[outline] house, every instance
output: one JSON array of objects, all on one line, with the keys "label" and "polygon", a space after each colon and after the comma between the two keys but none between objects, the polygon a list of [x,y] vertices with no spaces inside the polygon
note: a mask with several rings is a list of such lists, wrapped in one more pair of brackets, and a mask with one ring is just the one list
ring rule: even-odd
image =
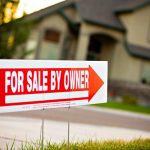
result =
[{"label": "house", "polygon": [[[59,59],[66,60],[105,60],[109,61],[109,71],[110,89],[121,89],[121,87],[125,87],[123,94],[127,90],[128,93],[135,93],[136,96],[146,99],[150,98],[149,90],[150,90],[150,15],[150,0],[68,0],[46,8],[29,15],[24,19],[35,22],[35,24],[27,45],[27,49],[34,49],[34,53],[27,58],[30,59],[46,59],[55,60]],[[138,90],[140,87],[140,93]]]}]

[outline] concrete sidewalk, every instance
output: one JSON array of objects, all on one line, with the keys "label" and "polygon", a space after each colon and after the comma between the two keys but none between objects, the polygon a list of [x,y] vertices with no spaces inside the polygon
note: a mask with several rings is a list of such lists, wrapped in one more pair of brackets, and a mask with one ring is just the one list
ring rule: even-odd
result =
[{"label": "concrete sidewalk", "polygon": [[[0,146],[1,150],[6,148],[6,143],[9,143],[10,146],[13,141],[15,138],[15,144],[18,148],[19,145],[20,147],[22,142],[30,141],[34,142],[39,139],[40,139],[41,131],[41,120],[39,119],[24,118],[16,117],[5,116],[1,116],[0,119]],[[101,126],[91,125],[76,123],[71,123],[70,126],[70,141],[73,142],[81,141],[94,140],[119,140],[117,139],[125,140],[129,140],[137,138],[150,138],[150,132],[149,132],[138,130],[123,128],[119,128],[107,126]],[[68,129],[67,122],[45,120],[44,125],[45,123],[44,130],[44,134],[45,142],[48,141],[59,143],[63,142],[64,140],[67,141],[67,127]]]}]

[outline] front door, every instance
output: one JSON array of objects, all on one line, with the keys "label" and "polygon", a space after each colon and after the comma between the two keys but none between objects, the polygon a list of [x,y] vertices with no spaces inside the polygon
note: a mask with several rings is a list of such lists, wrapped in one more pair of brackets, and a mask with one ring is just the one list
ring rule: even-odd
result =
[{"label": "front door", "polygon": [[100,60],[100,53],[102,48],[102,44],[99,40],[92,36],[91,35],[89,44],[88,49],[87,60]]}]

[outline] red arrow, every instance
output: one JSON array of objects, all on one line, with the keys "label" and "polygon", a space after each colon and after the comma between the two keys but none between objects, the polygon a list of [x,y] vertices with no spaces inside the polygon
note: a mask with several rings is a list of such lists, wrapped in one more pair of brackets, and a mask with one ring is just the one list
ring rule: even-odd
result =
[{"label": "red arrow", "polygon": [[88,100],[89,102],[96,93],[102,86],[104,83],[103,81],[97,74],[90,65],[89,68],[89,75],[90,73],[89,81],[89,95]]},{"label": "red arrow", "polygon": [[[0,91],[1,95],[0,97],[2,101],[0,101],[0,105],[2,106],[7,105],[15,105],[30,104],[52,102],[75,101],[79,100],[79,101],[88,99],[88,102],[90,102],[95,94],[96,94],[98,90],[102,87],[104,83],[103,81],[93,69],[90,65],[88,68],[55,68],[55,70],[61,70],[62,71],[62,75],[66,70],[88,70],[89,74],[89,87],[88,89],[84,89],[81,91],[85,91],[84,90],[88,91],[88,93],[87,97],[83,97],[77,98],[78,97],[68,98],[70,97],[65,98],[61,97],[57,99],[50,99],[44,100],[38,99],[27,101],[13,102],[5,103],[5,96],[4,92],[5,91]],[[47,91],[43,93],[42,92],[38,93],[33,93],[36,94],[42,94],[55,93],[60,92],[58,93],[65,92],[71,92],[76,91],[80,91],[82,90],[75,89],[77,90],[70,90],[66,91],[63,89],[64,90],[56,91]],[[5,69],[2,69],[1,75],[3,75],[3,76],[0,77],[3,82],[5,80],[1,78],[1,77],[5,78],[4,77],[4,76]],[[32,68],[32,70],[47,70],[44,68],[35,68],[37,69]],[[4,90],[5,88],[5,84],[0,84],[0,87]],[[16,93],[18,94],[11,94],[9,95],[10,97],[14,95],[22,96],[21,93],[20,94]],[[27,70],[31,70],[31,68],[22,69],[25,73]],[[27,95],[34,94],[32,93],[22,93],[22,94]],[[50,73],[51,69],[53,69],[54,71],[54,68],[49,68],[47,69]],[[22,70],[20,67],[19,69],[17,68],[16,70]],[[6,69],[8,70],[12,70],[12,69]],[[20,99],[22,99],[21,96]],[[0,70],[1,72],[1,68]],[[13,69],[14,70],[16,69]]]}]

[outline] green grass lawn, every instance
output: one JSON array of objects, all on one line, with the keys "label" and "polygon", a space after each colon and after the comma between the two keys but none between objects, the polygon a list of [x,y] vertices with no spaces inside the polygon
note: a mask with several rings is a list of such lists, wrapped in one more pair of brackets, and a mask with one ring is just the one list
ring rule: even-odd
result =
[{"label": "green grass lawn", "polygon": [[112,102],[109,102],[101,104],[95,104],[91,106],[102,107],[114,109],[117,109],[127,111],[136,112],[146,114],[150,114],[150,107],[146,107],[137,105],[132,105],[120,102],[110,101]]},{"label": "green grass lawn", "polygon": [[[150,150],[150,139],[136,139],[138,140],[127,141],[123,141],[119,140],[115,141],[92,141],[84,142],[70,143],[69,150]],[[50,142],[44,145],[44,150],[67,150],[68,148],[68,146],[66,142],[60,144],[50,143]],[[40,143],[36,143],[34,144],[27,144],[20,146],[22,147],[18,149],[20,150],[42,150],[41,145]],[[13,150],[15,146],[12,146],[12,148]]]}]

